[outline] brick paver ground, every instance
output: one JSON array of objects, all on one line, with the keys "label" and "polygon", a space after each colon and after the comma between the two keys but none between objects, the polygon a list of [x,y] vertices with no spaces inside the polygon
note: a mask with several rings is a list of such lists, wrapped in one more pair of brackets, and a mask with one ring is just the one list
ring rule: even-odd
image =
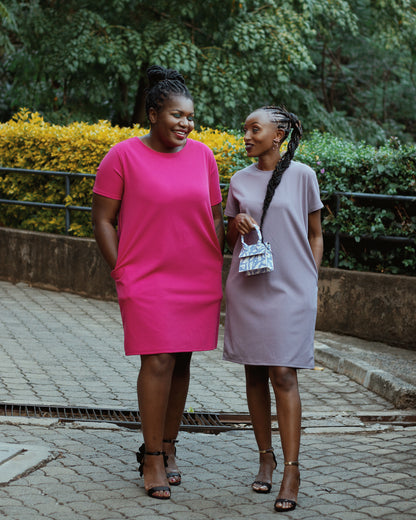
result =
[{"label": "brick paver ground", "polygon": [[[19,478],[0,487],[0,517],[8,520],[51,519],[55,520],[180,519],[266,519],[279,517],[272,509],[282,470],[278,433],[274,431],[274,442],[279,464],[274,476],[274,486],[271,495],[258,495],[249,488],[258,467],[252,430],[237,430],[217,435],[181,432],[178,454],[184,484],[173,489],[171,501],[157,501],[146,496],[138,472],[134,454],[141,440],[140,431],[116,427],[108,423],[70,424],[55,421],[0,417],[0,442],[44,446],[50,449],[50,459]],[[301,485],[298,508],[282,517],[298,519],[364,520],[368,519],[405,520],[416,519],[416,428],[408,427],[364,424],[356,418],[361,414],[394,410],[389,402],[343,376],[326,369],[314,371],[301,371],[300,378],[305,428],[303,432],[301,458]],[[135,357],[125,358],[122,352],[122,331],[117,304],[31,288],[26,285],[0,282],[0,401],[12,403],[105,407],[137,408],[135,385],[139,363]],[[194,354],[188,406],[198,411],[246,412],[243,370],[241,366],[222,362],[220,348],[214,352]]]},{"label": "brick paver ground", "polygon": [[[203,519],[261,519],[276,518],[273,505],[282,466],[281,456],[274,478],[275,484],[270,495],[260,495],[251,491],[250,486],[257,469],[252,432],[240,431],[212,435],[182,432],[178,453],[184,484],[172,489],[172,499],[168,501],[156,501],[146,496],[134,458],[139,435],[136,431],[122,429],[82,428],[62,425],[48,428],[25,425],[10,426],[2,424],[2,434],[8,441],[45,445],[52,449],[54,458],[42,467],[0,489],[0,510],[8,520],[55,519],[109,520],[143,518],[192,520]],[[285,516],[296,519],[325,519],[354,520],[375,519],[404,520],[416,517],[415,464],[415,431],[396,431],[329,434],[312,433],[303,435],[301,458],[301,488],[298,508]],[[275,447],[279,447],[278,435],[274,435]]]}]

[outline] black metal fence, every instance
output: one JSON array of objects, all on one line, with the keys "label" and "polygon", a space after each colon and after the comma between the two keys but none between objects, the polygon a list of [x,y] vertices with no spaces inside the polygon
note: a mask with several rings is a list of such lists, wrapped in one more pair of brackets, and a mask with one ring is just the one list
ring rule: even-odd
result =
[{"label": "black metal fence", "polygon": [[[321,195],[330,197],[335,199],[334,217],[336,218],[341,208],[341,199],[345,197],[364,200],[372,202],[375,206],[383,202],[393,202],[416,203],[416,196],[385,195],[381,194],[371,194],[356,192],[345,192],[335,191],[330,193],[322,189]],[[389,236],[379,235],[375,237],[368,235],[360,235],[360,239],[371,239],[380,243],[393,243],[399,245],[416,245],[416,239],[402,236]],[[334,237],[334,260],[333,267],[338,267],[339,263],[340,245],[341,238],[348,236],[340,232],[338,227],[333,235]],[[324,230],[324,234],[328,235],[331,234]]]},{"label": "black metal fence", "polygon": [[[34,201],[18,200],[0,198],[0,203],[7,204],[29,206],[44,208],[62,209],[65,210],[65,233],[69,235],[69,231],[71,223],[71,211],[77,210],[80,211],[91,211],[91,207],[87,206],[74,206],[63,203],[60,204],[56,203],[38,202]],[[4,173],[23,174],[32,174],[49,176],[54,177],[63,177],[65,185],[65,198],[70,197],[71,193],[71,179],[80,178],[95,178],[95,175],[83,173],[74,173],[38,170],[32,170],[16,168],[8,168],[0,167],[0,174]]]},{"label": "black metal fence", "polygon": [[[381,202],[393,202],[416,203],[416,196],[405,196],[393,195],[371,194],[356,192],[346,192],[336,191],[330,193],[322,189],[321,194],[327,198],[335,198],[334,217],[336,217],[340,211],[341,207],[341,199],[345,197],[364,200],[372,202],[375,207]],[[65,211],[65,233],[69,235],[69,231],[71,224],[71,211],[91,211],[91,206],[75,206],[63,203],[54,203],[19,200],[0,198],[0,204],[8,204],[39,207],[40,208],[50,208]],[[65,198],[71,197],[71,179],[82,178],[95,178],[94,174],[59,172],[53,171],[31,170],[15,168],[8,168],[0,167],[0,174],[32,174],[56,177],[63,177],[65,185]],[[371,239],[381,243],[393,243],[399,245],[416,245],[416,238],[397,236],[381,236],[373,237],[369,235],[361,235],[359,239]],[[333,233],[324,230],[324,236],[333,236],[334,242],[334,259],[333,266],[337,268],[339,264],[340,248],[341,239],[347,237],[351,238],[351,235],[346,235],[340,232],[339,228]],[[220,188],[227,189],[229,185],[222,183]]]}]

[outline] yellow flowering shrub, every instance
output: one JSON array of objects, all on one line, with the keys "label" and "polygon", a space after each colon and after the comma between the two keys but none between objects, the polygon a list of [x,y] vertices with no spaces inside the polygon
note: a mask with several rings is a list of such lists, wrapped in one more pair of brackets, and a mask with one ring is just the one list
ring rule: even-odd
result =
[{"label": "yellow flowering shrub", "polygon": [[[100,121],[95,124],[77,122],[64,126],[55,125],[44,121],[41,115],[22,109],[9,122],[0,125],[0,166],[5,167],[48,171],[95,174],[98,166],[110,147],[119,142],[134,136],[141,136],[148,133],[148,129],[137,126],[129,129],[111,125],[108,121]],[[0,198],[53,203],[87,207],[91,205],[93,178],[71,178],[71,197],[65,197],[65,178],[33,174],[2,173],[0,177]],[[227,183],[234,172],[247,164],[242,138],[223,131],[205,128],[198,132],[194,130],[189,137],[204,143],[212,149],[218,164],[221,182]],[[65,233],[65,219],[64,210],[12,205],[2,205],[0,225],[46,232]],[[83,211],[71,211],[71,223],[70,234],[77,236],[91,236],[90,213]]]},{"label": "yellow flowering shrub", "polygon": [[[28,170],[94,174],[103,157],[114,144],[131,137],[145,135],[149,130],[137,126],[133,128],[119,128],[104,120],[92,125],[78,122],[63,126],[46,123],[39,114],[23,109],[8,122],[0,125],[0,166]],[[366,145],[344,141],[334,136],[314,132],[297,148],[296,159],[309,165],[316,170],[321,189],[330,193],[335,190],[410,195],[414,194],[416,154],[414,145],[403,146],[393,141],[378,149]],[[411,202],[390,209],[356,204],[349,200],[343,201],[341,211],[335,217],[334,199],[326,198],[322,227],[331,234],[338,230],[355,238],[354,245],[364,236],[388,236],[413,237],[416,222]],[[46,176],[40,173],[0,173],[0,198],[90,208],[94,178],[70,177],[70,196],[66,196],[64,176]],[[411,245],[386,248],[347,246],[344,242],[339,265],[345,268],[411,274],[415,272],[415,248]],[[192,133],[191,138],[203,142],[212,149],[217,161],[221,182],[227,185],[234,172],[247,166],[253,159],[247,159],[242,138],[232,132],[203,128]],[[1,204],[0,226],[55,233],[65,233],[65,209]],[[69,233],[75,236],[92,236],[90,211],[71,210]],[[324,263],[332,262],[331,249],[327,249]],[[227,196],[227,186],[222,189],[224,204]],[[282,151],[286,149],[285,142]]]}]

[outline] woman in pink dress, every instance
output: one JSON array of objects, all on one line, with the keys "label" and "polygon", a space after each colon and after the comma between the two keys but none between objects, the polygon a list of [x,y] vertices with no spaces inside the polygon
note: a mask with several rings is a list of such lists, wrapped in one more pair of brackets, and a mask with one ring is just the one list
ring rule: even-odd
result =
[{"label": "woman in pink dress", "polygon": [[205,144],[187,138],[194,127],[194,103],[182,76],[174,70],[153,66],[148,69],[149,87],[146,99],[146,110],[150,125],[150,132],[141,138],[133,137],[113,146],[99,165],[94,187],[92,219],[96,240],[115,280],[124,330],[125,355],[141,355],[141,366],[137,383],[138,399],[144,442],[137,454],[140,474],[144,474],[144,487],[149,496],[159,499],[170,499],[170,485],[179,485],[182,479],[175,458],[175,444],[187,396],[192,351],[214,350],[217,345],[222,286],[221,277],[224,234],[218,171],[213,153]]},{"label": "woman in pink dress", "polygon": [[[258,162],[236,173],[232,178],[225,212],[228,217],[227,241],[234,251],[226,288],[227,307],[225,328],[224,359],[245,365],[247,399],[260,456],[260,470],[251,487],[258,493],[269,493],[272,486],[272,472],[277,464],[272,446],[269,379],[274,390],[284,463],[283,480],[274,506],[276,511],[285,512],[295,509],[300,480],[298,464],[301,424],[301,405],[296,371],[301,368],[314,368],[313,343],[317,304],[317,280],[323,249],[320,215],[322,206],[315,172],[306,165],[292,160],[302,134],[302,128],[298,118],[281,107],[268,106],[257,110],[246,118],[244,130],[244,139],[248,157],[258,157]],[[251,233],[256,222],[260,227],[265,240],[271,244],[274,263],[274,271],[251,276],[239,272],[239,254],[241,250],[241,235]],[[280,154],[280,146],[291,135],[285,154]]]}]

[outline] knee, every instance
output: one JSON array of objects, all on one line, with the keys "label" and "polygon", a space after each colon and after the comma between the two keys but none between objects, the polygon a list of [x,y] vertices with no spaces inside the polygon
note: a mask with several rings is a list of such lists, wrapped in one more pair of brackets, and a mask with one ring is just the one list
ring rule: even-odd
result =
[{"label": "knee", "polygon": [[298,389],[297,373],[296,369],[288,367],[272,367],[270,370],[270,378],[273,388],[276,390],[284,392],[290,392]]},{"label": "knee", "polygon": [[141,358],[141,367],[140,371],[141,373],[145,372],[153,377],[161,377],[172,372],[174,367],[174,357],[169,354],[158,354],[156,355],[143,355]]}]

